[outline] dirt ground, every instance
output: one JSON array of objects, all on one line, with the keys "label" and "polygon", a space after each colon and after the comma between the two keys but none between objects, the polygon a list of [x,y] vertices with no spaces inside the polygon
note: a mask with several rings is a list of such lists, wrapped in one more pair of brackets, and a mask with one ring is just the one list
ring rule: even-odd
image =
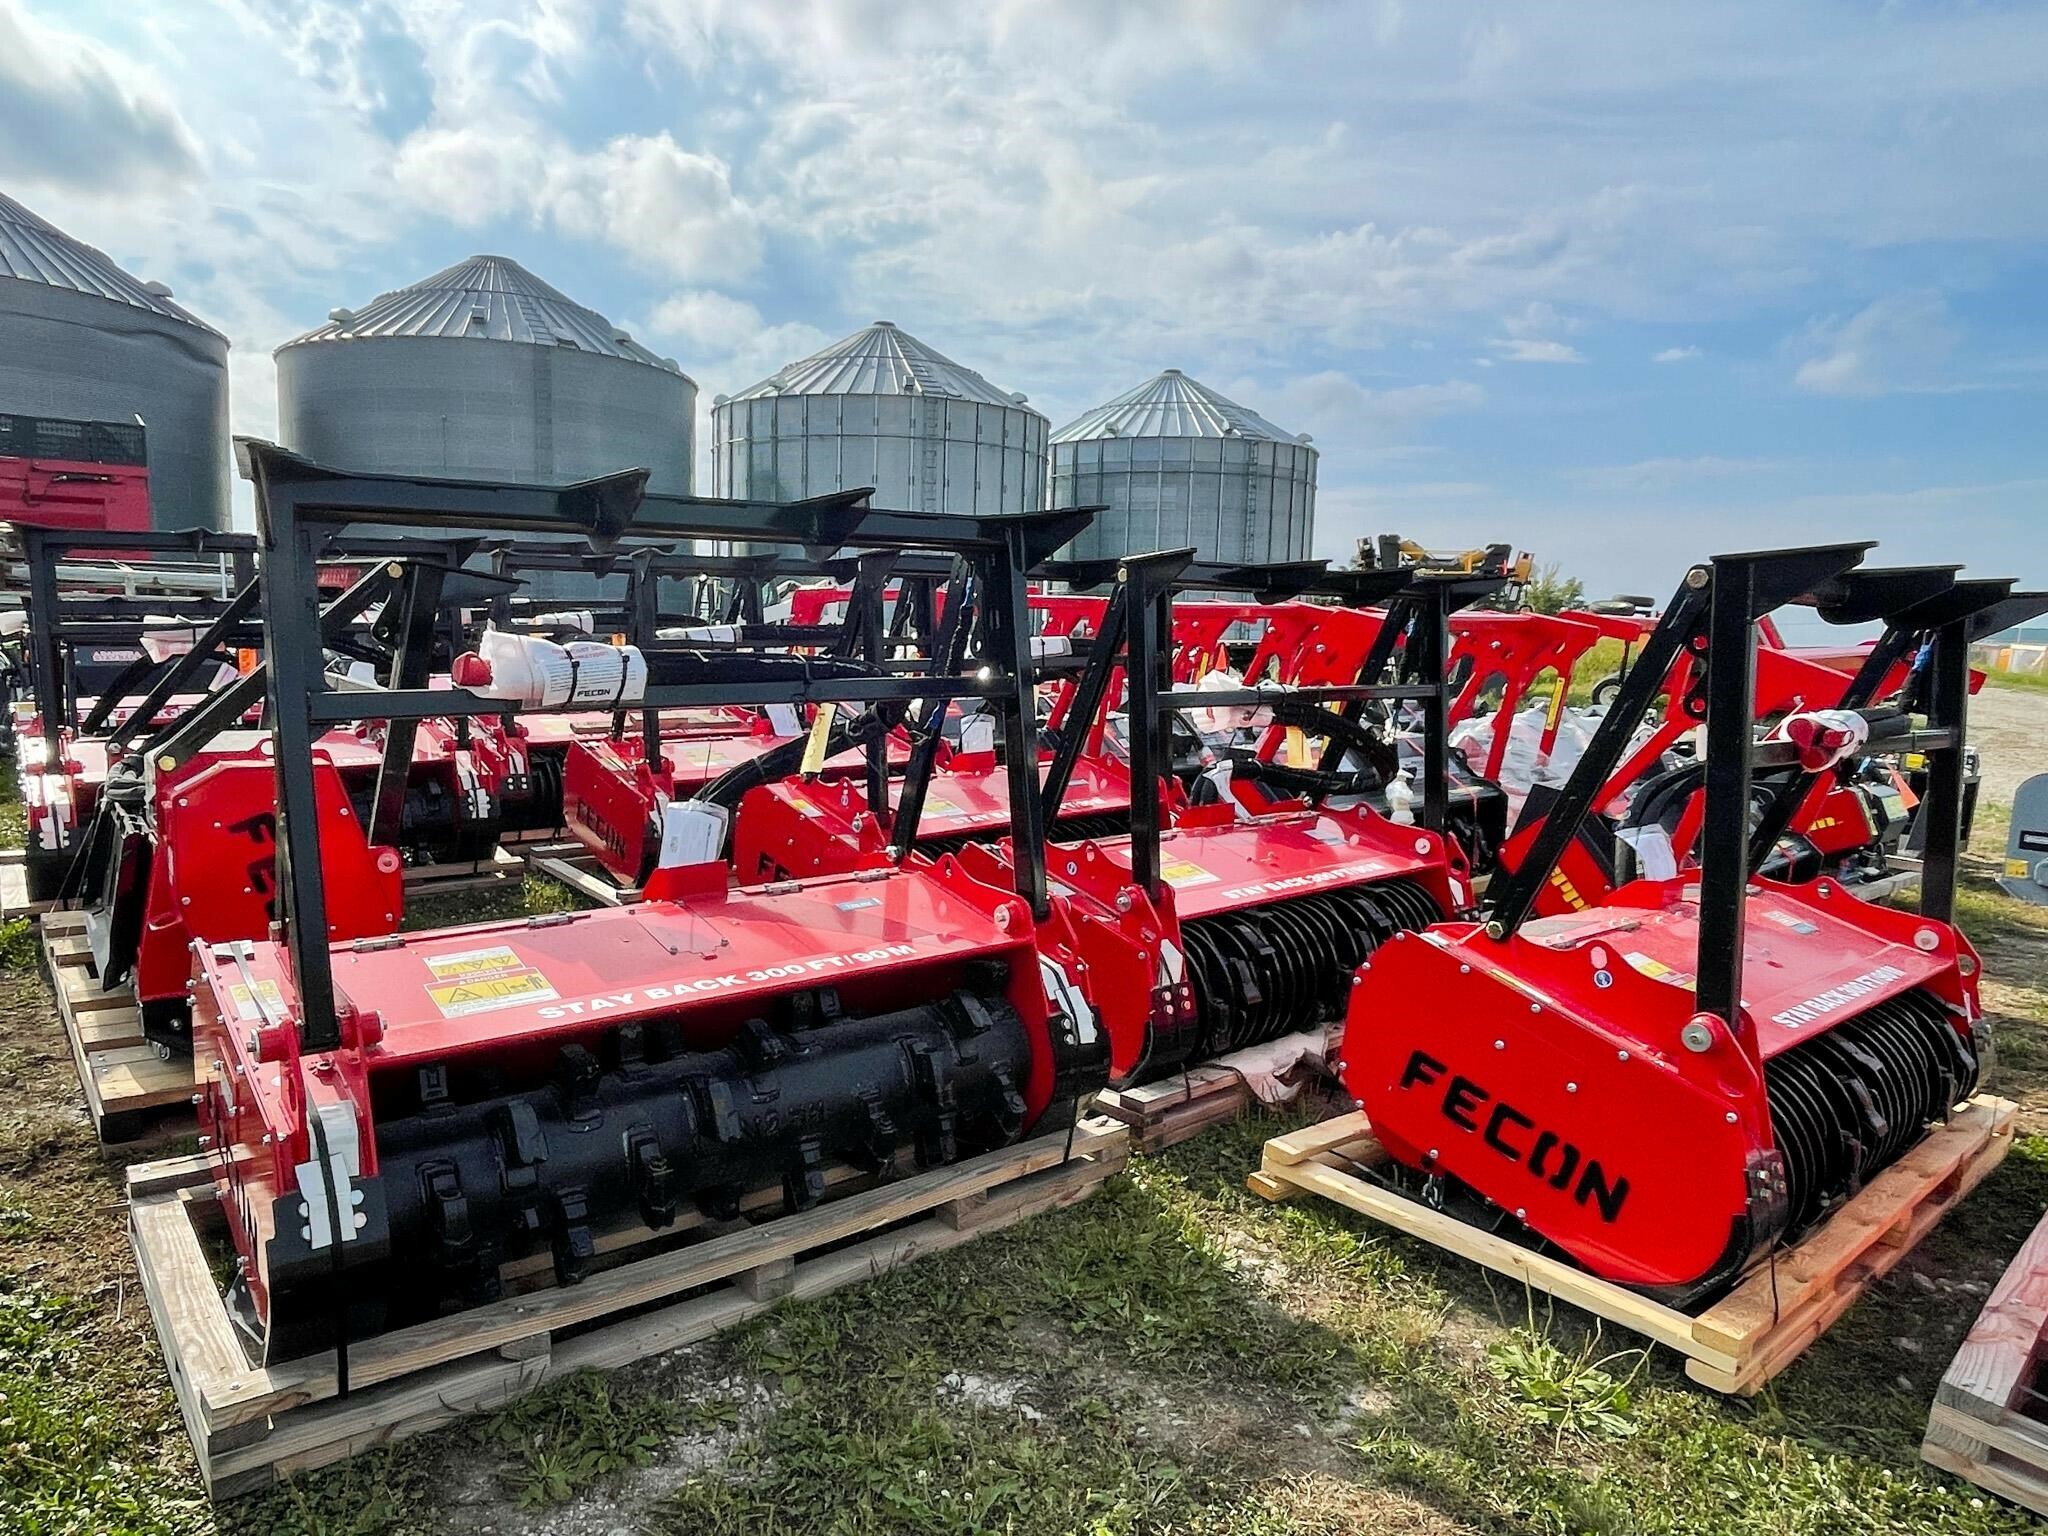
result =
[{"label": "dirt ground", "polygon": [[1969,702],[1970,740],[1980,753],[1983,777],[1979,800],[1988,805],[2009,806],[2019,784],[2035,774],[2048,772],[2048,690],[2017,688],[1988,684]]}]

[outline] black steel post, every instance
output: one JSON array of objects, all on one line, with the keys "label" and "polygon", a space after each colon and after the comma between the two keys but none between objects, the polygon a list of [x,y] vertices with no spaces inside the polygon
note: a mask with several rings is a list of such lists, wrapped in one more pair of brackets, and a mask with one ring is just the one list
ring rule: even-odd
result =
[{"label": "black steel post", "polygon": [[1159,619],[1160,605],[1151,570],[1142,562],[1126,562],[1118,572],[1127,589],[1125,683],[1131,783],[1131,862],[1133,881],[1155,898],[1162,894],[1161,847],[1164,814],[1162,780],[1171,763],[1161,751],[1162,704],[1159,664],[1170,643],[1170,588],[1167,593],[1168,617],[1163,633]]},{"label": "black steel post", "polygon": [[329,1052],[340,1045],[318,842],[318,828],[310,813],[317,804],[313,759],[312,703],[325,686],[321,647],[314,618],[318,611],[316,544],[319,526],[302,524],[294,485],[270,485],[259,463],[258,508],[264,549],[263,602],[267,688],[266,707],[277,777],[276,857],[280,915],[297,995],[302,1048],[311,1053]]},{"label": "black steel post", "polygon": [[20,528],[28,577],[25,606],[28,620],[27,651],[31,658],[31,689],[43,732],[46,771],[55,774],[61,765],[60,732],[71,723],[66,711],[65,656],[59,630],[59,603],[55,565],[57,554],[44,530],[26,527]]},{"label": "black steel post", "polygon": [[1707,623],[1704,814],[1699,838],[1700,880],[1696,998],[1699,1010],[1722,1018],[1735,1038],[1742,1037],[1743,923],[1748,881],[1749,820],[1754,720],[1756,566],[1752,561],[1738,557],[1713,562]]},{"label": "black steel post", "polygon": [[1426,586],[1417,595],[1407,648],[1407,679],[1432,685],[1429,695],[1421,702],[1422,724],[1423,791],[1421,825],[1432,834],[1444,835],[1448,820],[1449,796],[1448,699],[1445,673],[1449,639],[1449,586]]},{"label": "black steel post", "polygon": [[1953,921],[1960,845],[1969,678],[1967,619],[1958,619],[1937,629],[1933,634],[1928,695],[1931,726],[1948,730],[1947,740],[1927,752],[1927,790],[1919,811],[1924,827],[1920,909],[1923,916],[1945,923]]},{"label": "black steel post", "polygon": [[990,573],[984,607],[988,662],[1001,670],[1008,686],[997,700],[1008,787],[1016,889],[1028,902],[1035,918],[1042,919],[1050,913],[1046,874],[1045,824],[1040,814],[1035,673],[1031,651],[1027,573],[1032,562],[1022,522],[1005,525],[999,547],[988,556]]},{"label": "black steel post", "polygon": [[[390,687],[412,689],[427,687],[431,677],[431,650],[438,617],[444,568],[439,563],[419,561],[406,564],[400,583],[393,647]],[[395,845],[401,840],[404,806],[419,722],[412,719],[393,719],[386,722],[382,754],[375,786],[369,840],[373,846]]]}]

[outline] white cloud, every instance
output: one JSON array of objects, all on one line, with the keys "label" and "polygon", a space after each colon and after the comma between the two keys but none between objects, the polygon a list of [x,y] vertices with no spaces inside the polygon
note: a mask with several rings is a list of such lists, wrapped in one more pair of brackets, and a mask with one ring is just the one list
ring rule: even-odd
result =
[{"label": "white cloud", "polygon": [[1327,370],[1287,378],[1276,387],[1263,388],[1250,379],[1231,379],[1216,385],[1225,395],[1255,409],[1289,431],[1309,431],[1326,452],[1343,448],[1382,448],[1420,431],[1428,422],[1445,414],[1473,410],[1485,401],[1485,391],[1476,383],[1460,380],[1374,389],[1339,370]]},{"label": "white cloud", "polygon": [[749,341],[765,327],[761,314],[753,304],[710,289],[679,292],[661,301],[652,312],[648,327],[649,333],[705,348],[728,351]]},{"label": "white cloud", "polygon": [[1584,355],[1571,345],[1557,340],[1530,338],[1502,338],[1491,343],[1502,358],[1513,362],[1581,364],[1587,361]]},{"label": "white cloud", "polygon": [[1583,363],[1587,360],[1574,346],[1555,338],[1558,332],[1571,333],[1581,328],[1583,321],[1564,317],[1548,302],[1532,301],[1518,312],[1502,318],[1502,329],[1506,334],[1488,343],[1497,355],[1509,361],[1532,363]]},{"label": "white cloud", "polygon": [[1669,347],[1654,353],[1651,359],[1654,363],[1670,365],[1698,359],[1702,354],[1699,347],[1693,345]]},{"label": "white cloud", "polygon": [[649,268],[709,281],[750,277],[759,266],[764,249],[755,212],[734,195],[727,166],[716,157],[686,150],[665,131],[657,136],[621,135],[594,153],[572,157],[554,166],[539,192],[539,205],[563,232],[604,239]]},{"label": "white cloud", "polygon": [[608,243],[647,269],[708,282],[745,279],[758,270],[764,250],[756,212],[734,195],[727,166],[715,157],[684,149],[670,134],[618,136],[597,150],[580,154],[515,122],[422,128],[400,145],[394,170],[398,184],[420,205],[468,227],[519,214],[574,237]]},{"label": "white cloud", "polygon": [[9,0],[0,0],[0,169],[16,186],[41,185],[112,192],[165,183],[189,184],[199,176],[202,157],[198,142],[168,92],[154,76],[83,36],[44,25]]},{"label": "white cloud", "polygon": [[1934,291],[1915,291],[1881,298],[1845,321],[1825,321],[1812,324],[1795,343],[1795,349],[1806,354],[1793,376],[1796,387],[1812,393],[1841,396],[1868,396],[1943,388],[1947,362],[1958,340],[1943,297]]}]

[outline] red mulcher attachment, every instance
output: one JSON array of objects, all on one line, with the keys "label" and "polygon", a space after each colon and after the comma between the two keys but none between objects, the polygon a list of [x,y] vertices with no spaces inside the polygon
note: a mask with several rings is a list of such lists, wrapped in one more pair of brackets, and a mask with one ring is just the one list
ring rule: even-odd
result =
[{"label": "red mulcher attachment", "polygon": [[[1167,598],[1188,560],[1182,550],[1119,561],[1109,607],[1069,717],[1078,727],[1063,736],[1040,789],[1044,812],[1064,803],[1086,727],[1107,704],[1111,672],[1124,674],[1131,785],[1130,832],[1054,847],[1050,875],[1075,889],[1069,911],[1096,919],[1073,939],[1075,953],[1089,959],[1089,939],[1116,925],[1156,962],[1152,990],[1117,989],[1102,1006],[1116,1082],[1142,1080],[1201,1059],[1322,1027],[1340,1016],[1353,969],[1394,933],[1435,921],[1464,904],[1465,859],[1445,830],[1444,619],[1458,594],[1469,600],[1480,588],[1393,572],[1304,573],[1294,586],[1334,589],[1354,606],[1393,597],[1392,612],[1368,621],[1385,643],[1368,658],[1354,654],[1344,674],[1308,687],[1271,683],[1234,688],[1172,686],[1175,629]],[[1234,795],[1208,804],[1188,804],[1175,777],[1168,726],[1178,712],[1196,709],[1297,709],[1306,728],[1328,732],[1338,719],[1324,704],[1413,703],[1422,709],[1435,772],[1418,825],[1403,825],[1365,806],[1320,811],[1301,799],[1272,803]],[[1275,648],[1295,643],[1273,629],[1273,615],[1304,606],[1284,602],[1266,616]],[[1341,607],[1317,609],[1333,626],[1359,618]],[[1395,684],[1378,680],[1400,645]]]},{"label": "red mulcher attachment", "polygon": [[[140,1007],[145,1038],[164,1056],[189,1049],[191,945],[262,936],[277,919],[275,776],[270,737],[240,726],[264,697],[265,667],[234,677],[163,728],[138,740],[154,701],[184,687],[185,674],[224,648],[261,642],[252,622],[259,588],[250,580],[101,746],[115,763],[65,869],[58,896],[83,907],[94,973],[102,990],[131,989]],[[525,742],[491,719],[462,724],[429,719],[326,731],[310,750],[331,938],[350,939],[395,931],[403,916],[407,859],[466,862],[488,856],[531,795]],[[397,676],[426,679],[436,611],[489,596],[493,579],[431,563],[399,566],[380,560],[324,609],[316,628],[322,639],[354,649],[377,642]],[[354,627],[379,604],[410,611],[413,633],[400,634],[399,625]]]},{"label": "red mulcher attachment", "polygon": [[[1022,572],[1086,527],[1085,510],[980,519],[872,511],[863,491],[792,504],[643,497],[644,471],[560,490],[346,475],[250,444],[265,549],[268,709],[275,737],[282,936],[204,948],[197,981],[202,1130],[240,1260],[233,1293],[273,1359],[332,1343],[345,1391],[350,1337],[496,1295],[502,1262],[547,1253],[564,1285],[598,1267],[607,1234],[670,1227],[690,1208],[729,1219],[747,1194],[779,1184],[791,1211],[822,1198],[828,1167],[849,1162],[883,1176],[1005,1145],[1103,1082],[1106,1047],[1086,983],[1038,936],[1056,921],[1028,781],[1012,777],[1021,857],[1005,890],[969,877],[954,860],[735,889],[722,857],[664,861],[632,906],[329,944],[312,744],[323,729],[361,719],[473,721],[528,707],[514,686],[329,690],[309,613],[314,552],[339,522],[486,527],[533,535],[587,534],[599,548],[630,525],[635,535],[939,550],[960,557],[944,640],[927,675],[908,677],[854,660],[646,648],[644,688],[618,687],[623,708],[662,712],[719,704],[866,704],[869,771],[886,774],[885,736],[915,706],[923,745],[954,698],[983,700],[1020,766],[1035,743],[1031,651]],[[963,666],[970,627],[983,649]]]},{"label": "red mulcher attachment", "polygon": [[[1691,571],[1549,814],[1527,860],[1491,885],[1484,922],[1443,924],[1383,948],[1357,976],[1343,1042],[1342,1076],[1380,1141],[1434,1202],[1465,1206],[1479,1222],[1514,1221],[1604,1278],[1685,1301],[1721,1289],[1769,1250],[1805,1232],[1975,1089],[1981,1051],[1976,954],[1951,924],[1967,648],[1960,622],[1938,632],[1929,666],[1944,726],[1910,740],[1932,763],[1930,805],[1945,838],[1931,838],[1921,916],[1866,906],[1826,878],[1800,888],[1754,878],[1752,770],[1797,760],[1787,745],[1754,741],[1755,624],[1775,606],[1832,584],[1861,560],[1866,544],[1719,557]],[[1680,651],[1703,660],[1703,674],[1680,706],[1706,729],[1701,869],[1666,880],[1637,880],[1583,911],[1528,921],[1538,895],[1599,796]]]}]

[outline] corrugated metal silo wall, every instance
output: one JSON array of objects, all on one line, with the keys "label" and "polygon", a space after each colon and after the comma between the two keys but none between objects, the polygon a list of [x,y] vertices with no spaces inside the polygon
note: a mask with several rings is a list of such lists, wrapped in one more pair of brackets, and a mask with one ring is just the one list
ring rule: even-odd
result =
[{"label": "corrugated metal silo wall", "polygon": [[1201,559],[1227,563],[1307,559],[1313,542],[1316,453],[1305,444],[1261,440],[1137,437],[1087,440],[1053,445],[1053,506],[1103,505],[1109,508],[1069,548],[1074,558],[1106,558],[1193,545]]},{"label": "corrugated metal silo wall", "polygon": [[[277,356],[280,433],[286,446],[320,463],[356,470],[557,484],[643,467],[651,470],[650,492],[683,495],[691,493],[696,388],[685,377],[646,365],[555,347],[446,338],[363,338],[286,347]],[[545,597],[594,599],[607,589],[601,583],[566,573],[533,573],[525,590]]]},{"label": "corrugated metal silo wall", "polygon": [[637,466],[651,469],[650,491],[686,495],[691,489],[695,392],[687,378],[661,369],[561,348],[447,338],[361,338],[288,347],[277,354],[280,433],[287,447],[319,462],[354,469],[560,484]]},{"label": "corrugated metal silo wall", "polygon": [[0,281],[0,411],[74,419],[128,421],[138,416],[145,422],[153,522],[162,528],[225,527],[229,518],[231,462],[226,341],[196,327],[126,304],[28,281]]},{"label": "corrugated metal silo wall", "polygon": [[1048,423],[1036,412],[973,402],[909,396],[818,394],[731,400],[713,410],[714,494],[725,496],[788,500],[850,487],[874,486],[876,505],[893,509],[983,513],[1034,510],[1044,504]]}]

